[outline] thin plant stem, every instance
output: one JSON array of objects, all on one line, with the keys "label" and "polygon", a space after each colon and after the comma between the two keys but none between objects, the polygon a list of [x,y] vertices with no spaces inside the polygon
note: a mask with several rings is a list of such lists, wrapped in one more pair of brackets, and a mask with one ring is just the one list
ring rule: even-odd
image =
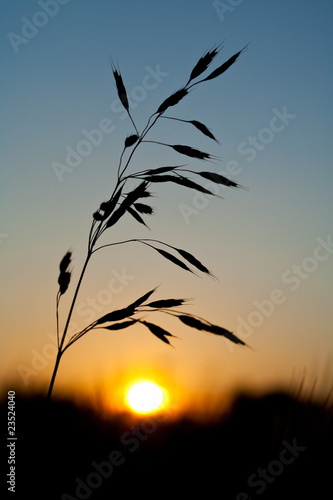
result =
[{"label": "thin plant stem", "polygon": [[56,359],[55,365],[52,376],[47,396],[47,400],[50,400],[52,393],[53,388],[59,365],[63,351],[62,349],[68,329],[76,300],[78,295],[81,284],[86,270],[87,266],[93,252],[88,252],[87,256],[82,269],[81,273],[73,298],[64,329],[63,333],[58,350],[58,353]]},{"label": "thin plant stem", "polygon": [[142,142],[146,142],[148,141],[143,141],[144,138],[151,129],[155,124],[158,119],[161,115],[162,114],[158,114],[151,125],[149,125],[149,123],[151,119],[154,115],[153,115],[149,118],[146,126],[134,147],[130,154],[122,172],[121,173],[120,178],[122,178],[135,152],[139,146]]},{"label": "thin plant stem", "polygon": [[56,298],[56,320],[57,338],[57,344],[59,350],[59,308],[60,296],[61,298],[60,292],[58,292]]},{"label": "thin plant stem", "polygon": [[129,110],[128,111],[128,115],[134,127],[137,134],[138,136],[139,134],[139,133],[134,121]]}]

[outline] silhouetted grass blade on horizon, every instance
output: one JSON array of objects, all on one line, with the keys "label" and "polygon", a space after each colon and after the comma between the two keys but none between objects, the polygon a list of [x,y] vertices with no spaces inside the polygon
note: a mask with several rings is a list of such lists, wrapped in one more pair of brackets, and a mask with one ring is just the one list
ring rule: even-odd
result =
[{"label": "silhouetted grass blade on horizon", "polygon": [[[177,317],[188,326],[224,337],[237,344],[246,345],[231,332],[196,316],[171,310],[182,305],[187,299],[162,299],[145,304],[155,289],[148,292],[126,307],[112,311],[89,324],[66,340],[72,326],[72,316],[87,267],[93,254],[104,248],[136,242],[154,249],[163,257],[180,268],[196,275],[200,273],[214,277],[210,270],[192,254],[158,239],[140,238],[127,238],[121,241],[114,240],[105,244],[96,244],[108,228],[112,227],[128,212],[137,222],[147,227],[143,217],[155,213],[149,204],[143,203],[142,199],[153,196],[148,190],[148,186],[158,183],[166,183],[170,182],[206,195],[222,197],[187,177],[187,173],[197,175],[214,183],[237,188],[242,187],[222,175],[204,171],[200,172],[186,168],[187,165],[169,165],[126,173],[138,148],[144,143],[151,143],[164,146],[175,152],[193,160],[208,161],[213,163],[221,158],[193,147],[182,144],[173,144],[147,139],[147,135],[157,122],[161,118],[189,123],[208,138],[218,142],[206,125],[200,121],[163,116],[166,110],[179,104],[189,93],[191,88],[219,76],[232,66],[247,46],[233,56],[203,79],[199,80],[221,49],[221,44],[214,47],[203,55],[194,66],[187,84],[170,95],[157,108],[157,112],[150,115],[140,134],[130,113],[130,104],[121,72],[109,58],[119,99],[134,127],[135,132],[126,136],[118,164],[116,182],[109,200],[102,202],[99,207],[93,214],[88,241],[87,254],[77,281],[61,337],[59,333],[59,303],[62,295],[67,291],[71,278],[71,271],[69,267],[71,260],[71,251],[66,253],[60,264],[59,287],[56,297],[57,354],[46,399],[50,400],[61,357],[66,350],[91,330],[105,328],[111,331],[123,330],[139,322],[148,328],[154,335],[168,345],[171,334],[157,325],[133,317],[141,312],[153,314],[157,312]],[[128,181],[135,183],[134,187],[126,188]]]}]

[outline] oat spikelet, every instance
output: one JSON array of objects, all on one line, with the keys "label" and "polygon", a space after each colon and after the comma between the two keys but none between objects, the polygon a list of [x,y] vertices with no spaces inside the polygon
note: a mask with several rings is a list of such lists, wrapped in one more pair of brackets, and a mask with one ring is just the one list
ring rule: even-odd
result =
[{"label": "oat spikelet", "polygon": [[155,324],[145,321],[139,321],[144,325],[158,338],[167,344],[171,345],[167,337],[169,337],[167,336],[173,337],[173,335],[164,329]]},{"label": "oat spikelet", "polygon": [[211,324],[212,323],[202,321],[195,317],[188,315],[178,315],[178,319],[188,326],[197,329],[201,331],[206,331],[213,334],[223,336],[234,343],[239,344],[246,346],[245,342],[240,339],[231,332],[219,326]]},{"label": "oat spikelet", "polygon": [[173,182],[179,185],[192,189],[194,189],[198,191],[209,195],[216,196],[212,192],[200,185],[183,176],[163,175],[152,175],[148,176],[145,176],[145,179],[150,182],[154,182],[158,183],[163,182]]},{"label": "oat spikelet", "polygon": [[148,205],[140,203],[134,203],[134,205],[133,205],[136,210],[141,213],[144,214],[152,215],[153,213],[153,208]]},{"label": "oat spikelet", "polygon": [[131,206],[134,203],[140,198],[145,196],[148,183],[144,181],[127,195],[117,210],[114,211],[107,222],[106,227],[110,227],[114,225],[128,210]]},{"label": "oat spikelet", "polygon": [[122,192],[122,188],[120,188],[111,199],[106,202],[102,202],[99,210],[105,212],[104,215],[105,218],[109,216],[112,213],[116,206],[118,202]]},{"label": "oat spikelet", "polygon": [[165,100],[159,107],[157,111],[157,114],[161,114],[165,112],[169,107],[174,106],[179,103],[181,99],[182,99],[188,94],[188,90],[185,88],[183,88],[177,91],[166,99]]},{"label": "oat spikelet", "polygon": [[145,226],[149,229],[147,225],[144,221],[143,219],[136,210],[131,207],[128,207],[127,210],[134,219]]},{"label": "oat spikelet", "polygon": [[187,299],[163,299],[155,301],[146,304],[148,307],[160,309],[176,307],[183,305],[186,300]]},{"label": "oat spikelet", "polygon": [[127,307],[133,307],[135,308],[141,305],[142,304],[156,291],[157,287],[154,288],[137,299],[131,304]]},{"label": "oat spikelet", "polygon": [[135,307],[131,306],[128,306],[128,307],[121,309],[113,311],[112,312],[105,315],[97,320],[95,324],[96,325],[102,324],[108,322],[119,321],[124,319],[127,318],[135,313]]},{"label": "oat spikelet", "polygon": [[193,125],[205,135],[210,138],[217,142],[219,144],[220,144],[219,142],[207,127],[202,123],[196,120],[192,120],[188,122],[191,123]]},{"label": "oat spikelet", "polygon": [[198,176],[199,175],[218,184],[221,184],[230,187],[239,188],[243,187],[241,185],[219,174],[212,172],[198,172]]},{"label": "oat spikelet", "polygon": [[183,269],[193,273],[189,267],[177,258],[168,252],[164,251],[166,250],[155,248],[157,247],[152,247],[157,251],[164,257],[168,260],[172,262],[176,265],[177,265]]},{"label": "oat spikelet", "polygon": [[137,134],[133,134],[129,136],[125,139],[125,148],[131,147],[133,145],[138,141],[139,137]]},{"label": "oat spikelet", "polygon": [[186,145],[171,145],[172,148],[179,153],[190,157],[195,158],[202,160],[205,160],[210,159],[213,157],[209,154],[201,151]]},{"label": "oat spikelet", "polygon": [[238,58],[247,47],[246,45],[245,47],[238,52],[232,56],[224,63],[215,70],[209,75],[201,81],[207,81],[215,78],[219,76],[225,72],[232,65],[236,62]]},{"label": "oat spikelet", "polygon": [[208,268],[201,263],[198,259],[188,252],[182,249],[180,249],[176,248],[177,252],[192,265],[202,272],[212,277],[214,277],[214,276]]},{"label": "oat spikelet", "polygon": [[117,70],[111,58],[109,58],[111,67],[115,81],[118,94],[120,100],[127,112],[129,111],[129,104],[125,87],[123,81],[122,77],[119,70]]},{"label": "oat spikelet", "polygon": [[187,84],[194,79],[201,75],[208,67],[219,52],[221,49],[221,43],[220,45],[204,54],[199,60],[192,70],[190,77],[187,83]]},{"label": "oat spikelet", "polygon": [[194,189],[200,192],[210,195],[215,196],[211,191],[187,178],[182,176],[178,176],[180,177],[174,177],[174,182],[183,186],[187,187],[191,189]]},{"label": "oat spikelet", "polygon": [[176,169],[185,166],[183,165],[179,165],[175,166],[169,166],[159,167],[155,169],[150,169],[145,172],[150,175],[155,175],[172,171],[176,170]]},{"label": "oat spikelet", "polygon": [[70,251],[65,254],[65,255],[61,261],[59,266],[60,270],[60,273],[58,278],[59,290],[59,294],[62,295],[67,291],[70,282],[71,276],[71,271],[69,270],[69,266],[71,262],[72,253]]},{"label": "oat spikelet", "polygon": [[134,320],[124,321],[120,323],[115,323],[111,325],[106,326],[103,328],[110,330],[117,330],[124,329],[135,324],[139,320],[132,319]]}]

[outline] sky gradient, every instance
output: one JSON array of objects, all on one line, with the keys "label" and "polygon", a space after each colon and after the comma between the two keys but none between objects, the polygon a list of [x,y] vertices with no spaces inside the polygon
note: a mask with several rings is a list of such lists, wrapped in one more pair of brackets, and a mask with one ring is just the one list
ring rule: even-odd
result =
[{"label": "sky gradient", "polygon": [[[333,325],[333,225],[331,137],[332,131],[332,3],[328,1],[264,1],[214,2],[198,1],[72,1],[47,3],[30,1],[1,4],[2,117],[1,126],[1,211],[0,234],[1,278],[1,386],[21,384],[24,390],[48,385],[55,355],[55,305],[59,262],[69,248],[73,251],[73,282],[61,305],[62,324],[83,262],[92,214],[112,192],[124,138],[134,130],[118,100],[108,59],[118,62],[131,103],[134,120],[140,130],[164,99],[186,82],[192,69],[202,54],[223,41],[223,47],[212,68],[249,44],[248,48],[224,75],[197,87],[169,115],[204,122],[221,142],[220,146],[185,124],[160,120],[150,139],[190,145],[222,158],[209,168],[250,189],[246,190],[218,190],[222,199],[202,197],[175,185],[154,186],[156,215],[148,221],[151,232],[125,217],[104,242],[137,237],[154,237],[191,252],[219,278],[198,278],[172,265],[149,249],[133,244],[102,250],[91,262],[73,315],[74,330],[116,308],[121,308],[158,284],[155,298],[192,298],[188,310],[234,332],[252,346],[249,350],[156,316],[156,322],[176,334],[173,350],[139,327],[116,333],[101,331],[89,334],[64,355],[54,389],[110,397],[110,406],[120,404],[122,388],[135,378],[150,377],[168,387],[176,405],[210,405],[239,387],[251,390],[290,386],[294,378],[305,376],[308,388],[317,380],[316,394],[332,386]],[[184,158],[158,145],[144,144],[133,160],[132,170],[184,163]],[[202,163],[187,163],[202,170]]]}]

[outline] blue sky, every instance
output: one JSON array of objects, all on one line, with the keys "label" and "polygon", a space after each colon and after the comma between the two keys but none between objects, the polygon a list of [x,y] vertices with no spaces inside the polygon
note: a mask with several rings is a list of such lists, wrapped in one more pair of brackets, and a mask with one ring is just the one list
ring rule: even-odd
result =
[{"label": "blue sky", "polygon": [[[185,385],[221,390],[240,384],[287,383],[293,371],[307,370],[310,378],[319,377],[332,354],[332,257],[329,246],[333,236],[331,136],[332,132],[332,3],[328,1],[188,1],[69,1],[63,4],[55,1],[48,3],[29,1],[3,4],[0,24],[2,73],[1,170],[1,201],[0,238],[3,326],[3,377],[18,376],[17,365],[31,366],[32,348],[40,352],[54,328],[54,301],[59,260],[70,247],[74,254],[74,280],[83,261],[91,215],[110,192],[116,177],[116,169],[124,138],[134,130],[118,104],[108,56],[118,63],[133,106],[133,116],[140,129],[165,98],[186,82],[193,67],[203,53],[224,41],[216,66],[249,43],[248,49],[224,76],[197,87],[172,112],[172,116],[203,121],[221,141],[222,147],[181,123],[160,122],[151,139],[188,144],[221,157],[221,161],[211,167],[250,189],[246,191],[222,190],[223,200],[194,197],[191,191],[169,186],[156,188],[156,214],[147,233],[130,220],[120,225],[114,238],[157,237],[191,251],[220,277],[218,282],[192,278],[143,249],[131,246],[103,254],[93,262],[81,295],[81,311],[87,309],[87,298],[106,288],[114,272],[135,276],[112,301],[116,308],[161,282],[160,295],[196,297],[194,311],[236,332],[249,318],[255,321],[258,305],[280,291],[280,301],[258,327],[248,327],[248,342],[256,351],[231,350],[216,339],[181,331],[176,353],[170,353],[154,339],[129,333],[126,339],[91,338],[68,354],[58,384],[78,379],[81,363],[85,363],[87,384],[118,374],[113,352],[124,370],[134,357],[147,364],[156,359],[170,371],[170,365]],[[146,144],[139,153],[132,168],[160,166],[185,160],[158,146]],[[80,145],[94,129],[104,129],[85,154]],[[46,383],[53,367],[50,361],[30,381]],[[81,151],[76,168],[66,161],[67,153]],[[216,366],[216,380],[205,381],[206,365]],[[57,175],[55,165],[66,165],[65,171]],[[318,238],[327,245],[318,250]],[[85,319],[77,313],[77,324]]]}]

